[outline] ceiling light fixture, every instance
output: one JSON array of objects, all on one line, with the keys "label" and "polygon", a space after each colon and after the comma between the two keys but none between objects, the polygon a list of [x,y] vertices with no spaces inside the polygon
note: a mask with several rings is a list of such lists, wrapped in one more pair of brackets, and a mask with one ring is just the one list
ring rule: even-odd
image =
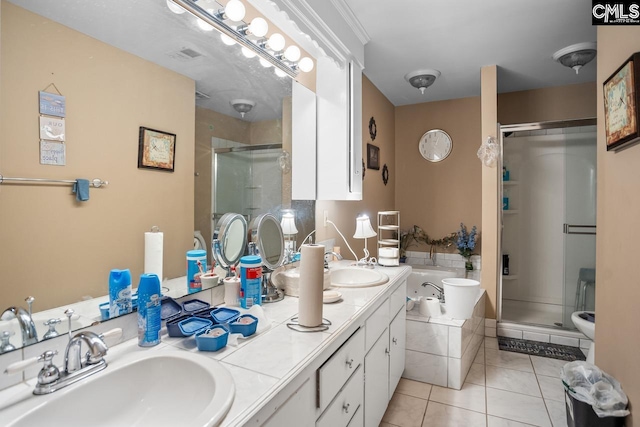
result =
[{"label": "ceiling light fixture", "polygon": [[221,39],[225,45],[231,46],[235,44],[236,44],[235,40],[223,33],[220,34]]},{"label": "ceiling light fixture", "polygon": [[245,114],[252,110],[252,109],[256,104],[255,102],[250,100],[244,99],[235,99],[230,101],[231,106],[240,114],[243,119]]},{"label": "ceiling light fixture", "polygon": [[422,95],[428,87],[432,85],[435,81],[441,74],[438,70],[430,69],[422,69],[406,74],[405,78],[413,87],[417,88],[421,91]]},{"label": "ceiling light fixture", "polygon": [[584,43],[580,43],[569,46],[559,50],[553,54],[553,59],[558,62],[567,67],[574,69],[578,75],[580,69],[595,58],[597,51],[595,42],[588,42]]},{"label": "ceiling light fixture", "polygon": [[256,54],[254,51],[250,50],[245,47],[242,47],[241,50],[242,54],[247,58],[253,58],[257,55]]},{"label": "ceiling light fixture", "polygon": [[[229,25],[224,19],[240,22],[244,16],[244,7],[239,0],[230,0],[224,9],[220,9],[218,12],[205,10],[194,0],[167,0],[177,7],[182,8],[200,20],[214,28],[243,47],[243,53],[251,52],[273,65],[278,71],[277,75],[287,75],[295,79],[300,69],[295,62],[299,60],[301,55],[300,48],[291,45],[287,50],[289,54],[284,56],[289,62],[282,60],[281,54],[270,51],[278,52],[284,48],[284,39],[281,35],[269,37],[268,51],[265,47],[267,41],[257,34],[267,35],[268,27],[267,21],[262,18],[255,18],[251,24],[250,35],[259,37],[258,40],[251,40],[245,32],[249,27],[243,22],[236,28]],[[225,43],[229,44],[229,40],[224,39]],[[241,8],[243,13],[239,13]]]},{"label": "ceiling light fixture", "polygon": [[170,0],[166,0],[167,7],[171,10],[170,11],[176,14],[183,14],[185,11],[186,10],[177,5]]},{"label": "ceiling light fixture", "polygon": [[314,67],[314,62],[308,57],[304,57],[299,61],[298,65],[301,71],[306,72],[310,72]]}]

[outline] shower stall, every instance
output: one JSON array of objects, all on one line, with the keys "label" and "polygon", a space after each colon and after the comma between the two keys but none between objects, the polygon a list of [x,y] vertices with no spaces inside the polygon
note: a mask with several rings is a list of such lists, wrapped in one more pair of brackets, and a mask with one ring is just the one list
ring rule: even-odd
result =
[{"label": "shower stall", "polygon": [[596,143],[595,120],[501,126],[503,178],[500,187],[502,205],[501,216],[501,235],[502,271],[500,287],[500,321],[566,329],[576,329],[571,321],[571,313],[578,310],[593,310],[595,299],[596,169]]},{"label": "shower stall", "polygon": [[215,229],[215,223],[224,213],[232,212],[244,215],[248,222],[257,216],[264,213],[273,213],[278,219],[282,203],[282,180],[283,170],[281,165],[286,162],[286,155],[280,143],[255,145],[244,144],[236,142],[213,138],[212,144],[214,153],[213,160],[212,187],[213,191],[212,204],[212,229]]}]

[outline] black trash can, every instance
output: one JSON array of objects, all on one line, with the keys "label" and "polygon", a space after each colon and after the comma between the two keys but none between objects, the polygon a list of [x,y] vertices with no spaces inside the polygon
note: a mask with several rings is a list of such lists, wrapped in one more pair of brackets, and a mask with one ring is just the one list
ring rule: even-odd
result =
[{"label": "black trash can", "polygon": [[626,417],[608,417],[600,418],[595,412],[590,404],[581,401],[573,397],[569,392],[565,390],[565,395],[567,422],[567,427],[624,427]]}]

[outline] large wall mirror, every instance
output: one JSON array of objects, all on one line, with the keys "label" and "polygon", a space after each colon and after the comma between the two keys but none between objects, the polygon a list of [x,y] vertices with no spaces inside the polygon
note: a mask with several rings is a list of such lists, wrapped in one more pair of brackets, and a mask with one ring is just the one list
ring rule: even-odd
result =
[{"label": "large wall mirror", "polygon": [[[1,111],[0,172],[3,176],[65,179],[98,178],[109,181],[108,187],[91,188],[89,201],[77,202],[68,185],[0,185],[0,311],[12,306],[26,307],[25,298],[32,294],[34,317],[40,340],[47,328],[42,323],[50,318],[64,319],[57,331],[66,332],[65,308],[84,300],[87,307],[72,324],[73,329],[87,326],[100,318],[98,304],[108,292],[108,273],[113,268],[130,268],[135,289],[144,264],[144,232],[156,225],[164,234],[164,278],[185,276],[185,251],[192,249],[196,229],[204,236],[210,258],[212,230],[219,215],[232,211],[244,215],[248,221],[265,212],[280,219],[283,208],[296,210],[299,242],[314,228],[314,202],[291,200],[291,177],[287,162],[291,150],[292,78],[276,76],[273,67],[265,68],[257,58],[246,59],[239,46],[225,46],[218,33],[197,25],[194,16],[171,13],[165,1],[119,0],[1,0]],[[37,92],[44,90],[66,96],[66,166],[40,165]],[[138,131],[141,126],[176,134],[174,172],[138,168]],[[256,104],[242,116],[231,103],[240,98]],[[227,1],[202,0],[203,7],[216,10]],[[275,188],[260,187],[267,176],[281,179]],[[243,163],[253,176],[235,176]],[[10,338],[15,347],[22,347],[20,332]],[[244,194],[228,189],[241,182]],[[0,333],[12,321],[0,321]]]}]

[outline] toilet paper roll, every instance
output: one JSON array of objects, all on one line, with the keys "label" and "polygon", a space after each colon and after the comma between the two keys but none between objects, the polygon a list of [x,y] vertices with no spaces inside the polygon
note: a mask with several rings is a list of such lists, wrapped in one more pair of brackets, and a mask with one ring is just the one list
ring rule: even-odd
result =
[{"label": "toilet paper roll", "polygon": [[309,327],[316,327],[322,325],[323,299],[324,263],[324,246],[313,244],[307,244],[301,247],[300,275],[299,290],[299,309],[298,318],[300,326]]},{"label": "toilet paper roll", "polygon": [[224,286],[224,301],[227,306],[239,306],[240,290],[241,286],[240,279],[236,277],[228,277],[223,280]]},{"label": "toilet paper roll", "polygon": [[382,247],[378,249],[378,253],[379,257],[390,258],[396,258],[399,256],[399,252],[398,248],[388,248]]},{"label": "toilet paper roll", "polygon": [[144,266],[144,273],[149,274],[156,274],[162,283],[163,277],[163,233],[157,231],[155,232],[145,232]]}]

